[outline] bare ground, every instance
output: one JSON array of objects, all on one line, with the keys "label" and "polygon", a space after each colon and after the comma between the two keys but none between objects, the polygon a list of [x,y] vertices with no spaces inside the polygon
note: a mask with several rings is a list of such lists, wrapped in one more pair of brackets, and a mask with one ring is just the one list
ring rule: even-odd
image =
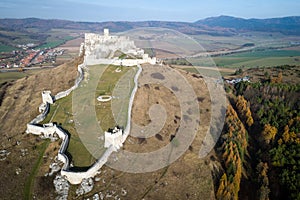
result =
[{"label": "bare ground", "polygon": [[[12,85],[7,88],[0,109],[0,149],[5,149],[12,153],[5,160],[0,162],[1,171],[0,169],[1,184],[0,193],[1,199],[23,199],[25,184],[39,156],[39,146],[41,146],[41,142],[38,137],[29,134],[25,134],[26,124],[34,118],[38,113],[38,106],[42,103],[41,92],[44,90],[51,90],[53,94],[55,94],[72,86],[77,75],[77,67],[74,62],[70,62],[53,69],[43,70],[38,74],[20,79],[12,83]],[[21,155],[21,149],[28,149],[28,154],[24,156]],[[16,176],[16,169],[21,168],[21,173]]]},{"label": "bare ground", "polygon": [[[5,161],[0,161],[1,170],[0,173],[2,185],[0,193],[2,199],[24,199],[24,189],[39,155],[39,148],[43,142],[38,137],[31,135],[24,134],[27,123],[38,114],[37,108],[41,102],[41,92],[44,90],[51,90],[53,94],[66,89],[73,85],[77,72],[76,63],[72,62],[53,69],[45,70],[38,74],[15,81],[12,85],[7,88],[0,110],[0,133],[2,137],[0,139],[1,149],[6,149],[11,153]],[[124,173],[104,166],[100,175],[101,180],[95,183],[95,187],[93,191],[85,196],[86,197],[100,191],[104,194],[109,194],[114,193],[123,199],[214,199],[213,180],[211,173],[211,162],[210,157],[203,159],[198,159],[198,153],[202,144],[203,136],[207,131],[210,115],[210,101],[208,91],[204,81],[200,76],[178,69],[193,87],[198,99],[200,110],[200,125],[195,139],[188,151],[172,164],[167,167],[154,172],[140,174]],[[146,125],[149,121],[148,110],[152,104],[159,104],[165,108],[168,115],[166,122],[163,128],[157,136],[142,140],[132,137],[127,140],[124,146],[125,149],[136,152],[147,152],[160,148],[170,142],[171,133],[175,133],[181,119],[180,112],[176,98],[167,88],[155,85],[143,86],[139,88],[135,98],[132,116],[134,122],[141,125]],[[48,145],[40,167],[34,179],[34,187],[31,188],[34,195],[37,199],[53,199],[55,196],[53,186],[53,177],[47,178],[43,177],[46,172],[51,161],[57,153],[58,142]],[[76,188],[73,186],[70,192],[70,199],[77,198],[74,192]],[[23,157],[21,154],[21,149],[28,149],[28,154]],[[16,176],[16,168],[21,167],[21,173]],[[127,194],[122,194],[122,188],[126,190]],[[17,141],[22,142],[16,146]]]},{"label": "bare ground", "polygon": [[[209,94],[204,81],[200,76],[178,69],[193,87],[197,97],[200,109],[200,125],[195,139],[187,151],[177,160],[169,166],[153,172],[135,174],[117,171],[106,166],[103,167],[99,176],[100,181],[96,183],[94,190],[84,197],[90,197],[94,194],[100,192],[105,195],[109,195],[121,197],[121,199],[188,199],[214,199],[214,192],[212,172],[213,161],[209,158],[215,153],[211,152],[205,159],[199,159],[198,154],[201,147],[204,136],[208,128],[210,113],[210,103]],[[155,136],[146,139],[140,138],[128,137],[123,148],[128,151],[140,153],[154,151],[164,146],[170,142],[171,134],[174,134],[180,123],[181,115],[178,101],[173,93],[167,88],[154,84],[148,85],[140,85],[136,94],[133,108],[132,119],[134,123],[144,126],[150,123],[149,108],[154,104],[159,104],[166,110],[167,118],[163,128]],[[126,189],[127,195],[122,194],[122,189]],[[139,79],[143,79],[144,70]],[[148,66],[143,66],[144,69]]]}]

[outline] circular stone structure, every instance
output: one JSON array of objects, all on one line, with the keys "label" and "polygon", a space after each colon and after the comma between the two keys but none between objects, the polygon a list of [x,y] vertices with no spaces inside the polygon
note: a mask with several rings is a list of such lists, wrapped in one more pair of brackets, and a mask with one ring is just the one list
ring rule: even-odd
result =
[{"label": "circular stone structure", "polygon": [[111,100],[112,98],[112,96],[108,95],[100,95],[102,96],[98,96],[97,99],[99,102],[107,102]]},{"label": "circular stone structure", "polygon": [[114,71],[118,73],[122,71],[120,70],[122,69],[118,68]]}]

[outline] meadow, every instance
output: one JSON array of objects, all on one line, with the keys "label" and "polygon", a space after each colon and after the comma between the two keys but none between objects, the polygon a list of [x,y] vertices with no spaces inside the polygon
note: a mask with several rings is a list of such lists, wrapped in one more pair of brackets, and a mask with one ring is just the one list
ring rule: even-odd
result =
[{"label": "meadow", "polygon": [[[75,167],[83,168],[87,167],[91,165],[95,162],[95,159],[87,149],[81,140],[76,128],[74,121],[74,114],[72,108],[72,99],[74,96],[71,92],[71,94],[64,98],[57,100],[54,104],[50,106],[50,111],[46,118],[42,123],[55,122],[71,135],[70,140],[67,150],[67,153]],[[100,95],[112,95],[113,90],[115,86],[118,82],[120,78],[130,70],[134,72],[136,68],[130,68],[117,66],[95,65],[93,66],[89,66],[89,74],[99,74],[99,71],[102,71],[102,75],[99,80],[98,85],[96,89],[96,94],[90,94],[96,97]],[[104,132],[105,131],[110,128],[113,128],[116,124],[112,111],[111,102],[99,103],[95,98],[95,108],[97,119],[100,123],[100,126]],[[122,68],[121,72],[117,73],[114,71],[118,68]],[[120,111],[123,112],[127,112],[127,108]]]},{"label": "meadow", "polygon": [[267,50],[263,51],[254,51],[229,55],[223,56],[214,57],[212,58],[218,67],[225,67],[234,68],[245,67],[250,68],[260,66],[270,67],[284,65],[299,65],[300,63],[300,51],[294,50]]}]

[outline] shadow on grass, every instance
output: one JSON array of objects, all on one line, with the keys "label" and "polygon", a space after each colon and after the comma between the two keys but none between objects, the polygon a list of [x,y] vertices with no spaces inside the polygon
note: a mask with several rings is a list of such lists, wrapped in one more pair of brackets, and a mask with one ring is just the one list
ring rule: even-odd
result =
[{"label": "shadow on grass", "polygon": [[[94,163],[92,165],[86,166],[74,166],[69,168],[70,171],[79,172],[83,172],[88,170]],[[72,163],[73,159],[73,157],[70,152],[67,151],[67,150],[63,153],[68,157],[69,161],[69,163]],[[71,138],[71,135],[68,130],[67,130],[63,128],[62,128],[61,124],[57,124],[57,126],[67,134],[69,138],[69,142]],[[68,144],[68,145],[66,149],[67,149],[68,149],[69,143]]]}]

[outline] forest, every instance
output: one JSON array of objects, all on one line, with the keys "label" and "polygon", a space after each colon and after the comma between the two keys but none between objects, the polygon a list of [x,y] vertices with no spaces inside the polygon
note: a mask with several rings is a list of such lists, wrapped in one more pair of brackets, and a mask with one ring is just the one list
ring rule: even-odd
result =
[{"label": "forest", "polygon": [[258,199],[262,200],[275,199],[300,199],[300,108],[300,84],[292,84],[287,81],[283,81],[284,68],[279,66],[277,75],[271,75],[266,71],[262,81],[250,82],[241,82],[234,85],[225,85],[229,101],[230,102],[227,110],[225,123],[222,134],[215,148],[222,165],[222,173],[219,177],[215,191],[217,199]]}]

